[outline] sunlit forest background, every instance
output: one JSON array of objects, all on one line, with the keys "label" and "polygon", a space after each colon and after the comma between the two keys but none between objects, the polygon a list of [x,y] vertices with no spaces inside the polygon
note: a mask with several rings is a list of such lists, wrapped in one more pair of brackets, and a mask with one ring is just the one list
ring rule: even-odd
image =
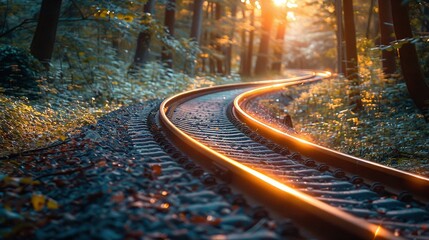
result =
[{"label": "sunlit forest background", "polygon": [[[225,83],[287,77],[287,69],[315,69],[340,73],[336,83],[319,87],[328,102],[313,104],[327,107],[336,122],[328,122],[329,117],[321,118],[318,109],[303,113],[316,129],[326,130],[327,125],[333,132],[343,128],[349,131],[336,138],[326,137],[336,144],[353,143],[351,127],[335,127],[342,123],[349,124],[359,132],[365,124],[359,117],[366,115],[381,116],[379,106],[402,101],[398,96],[404,97],[413,112],[409,116],[424,135],[417,134],[419,154],[427,157],[427,130],[424,119],[428,112],[429,40],[429,2],[425,0],[402,1],[392,0],[392,3],[409,11],[389,17],[412,28],[412,36],[399,37],[391,22],[385,22],[383,16],[391,11],[379,7],[388,1],[343,1],[323,0],[219,0],[215,1],[193,0],[138,0],[134,1],[80,0],[63,1],[59,0],[0,0],[0,155],[5,156],[43,147],[58,141],[65,141],[71,133],[83,125],[93,123],[101,115],[126,105],[155,98],[159,99],[185,90]],[[407,93],[407,78],[404,74],[404,65],[416,65],[399,58],[398,54],[406,45],[416,50],[420,78],[407,77],[421,81],[416,86],[424,85],[414,98]],[[308,102],[321,92],[314,91],[299,101]],[[398,104],[385,109],[390,113],[404,107]],[[384,65],[386,58],[390,54],[388,68]],[[356,58],[349,52],[354,46]],[[331,97],[331,93],[344,95]],[[400,145],[394,148],[401,152]]]}]

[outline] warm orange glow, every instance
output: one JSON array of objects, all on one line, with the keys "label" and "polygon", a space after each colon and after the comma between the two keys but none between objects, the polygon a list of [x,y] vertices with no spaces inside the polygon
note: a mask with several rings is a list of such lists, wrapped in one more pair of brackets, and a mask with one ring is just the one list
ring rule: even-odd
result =
[{"label": "warm orange glow", "polygon": [[273,3],[277,6],[284,6],[288,8],[296,8],[297,6],[296,2],[294,1],[296,0],[273,0]]},{"label": "warm orange glow", "polygon": [[255,1],[255,7],[260,10],[261,9],[261,5],[259,1]]},{"label": "warm orange glow", "polygon": [[374,239],[375,240],[379,233],[381,229],[381,228],[380,224],[375,231],[374,236],[373,240]]},{"label": "warm orange glow", "polygon": [[286,5],[287,1],[288,0],[273,0],[274,4],[278,6],[282,6]]},{"label": "warm orange glow", "polygon": [[296,17],[294,13],[295,12],[288,11],[287,14],[287,20],[290,21],[296,21]]}]

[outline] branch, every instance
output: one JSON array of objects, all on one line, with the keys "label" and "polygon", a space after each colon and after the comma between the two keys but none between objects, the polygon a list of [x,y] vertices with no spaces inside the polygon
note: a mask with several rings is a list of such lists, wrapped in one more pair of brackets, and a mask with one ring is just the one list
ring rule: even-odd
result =
[{"label": "branch", "polygon": [[78,5],[75,0],[73,0],[71,1],[73,5],[77,8],[80,14],[82,19],[86,19],[88,17],[85,17],[85,16],[81,9]]},{"label": "branch", "polygon": [[14,27],[13,27],[9,29],[3,33],[0,34],[0,38],[5,36],[9,34],[19,28],[26,24],[34,22],[36,22],[35,20],[31,19],[26,19],[24,20],[19,24]]},{"label": "branch", "polygon": [[21,156],[28,156],[32,154],[33,153],[49,149],[67,143],[72,139],[69,138],[63,141],[58,141],[49,145],[39,148],[27,150],[22,152],[10,154],[10,155],[2,156],[1,155],[0,160],[3,160],[15,158]]}]

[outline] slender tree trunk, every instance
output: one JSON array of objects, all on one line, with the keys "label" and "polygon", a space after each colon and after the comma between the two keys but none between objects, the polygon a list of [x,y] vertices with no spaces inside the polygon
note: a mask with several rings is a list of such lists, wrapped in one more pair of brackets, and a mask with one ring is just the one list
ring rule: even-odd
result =
[{"label": "slender tree trunk", "polygon": [[40,61],[43,63],[46,69],[49,69],[49,63],[52,57],[55,41],[58,22],[59,17],[61,8],[62,0],[42,0],[38,23],[33,38],[30,48],[31,53]]},{"label": "slender tree trunk", "polygon": [[252,76],[253,57],[254,37],[255,15],[255,11],[256,10],[252,9],[250,15],[250,25],[252,28],[249,33],[249,40],[247,48],[248,48],[247,53],[247,58],[245,68],[243,72],[243,75],[246,76]]},{"label": "slender tree trunk", "polygon": [[[406,42],[399,49],[399,55],[402,72],[410,95],[417,107],[424,112],[426,120],[429,121],[429,88],[425,81],[423,74],[422,74],[415,46],[412,43]],[[391,0],[392,15],[396,38],[399,40],[413,37],[409,16],[409,8],[408,4],[403,5],[401,0]]]},{"label": "slender tree trunk", "polygon": [[274,62],[272,65],[272,69],[274,73],[280,74],[281,72],[282,64],[283,50],[284,38],[286,30],[286,26],[287,22],[285,20],[281,20],[277,27],[277,31],[276,36],[277,43],[274,49]]},{"label": "slender tree trunk", "polygon": [[231,13],[232,25],[231,30],[229,34],[229,40],[230,42],[226,50],[225,70],[225,74],[230,76],[231,72],[232,60],[233,48],[233,44],[232,44],[234,37],[236,22],[237,9],[237,5],[234,3],[232,3],[231,9]]},{"label": "slender tree trunk", "polygon": [[[200,46],[201,42],[201,31],[202,27],[203,11],[203,6],[204,0],[194,0],[193,11],[192,23],[191,27],[190,38],[197,42]],[[185,65],[185,72],[192,76],[195,74],[195,63],[193,60],[191,61]],[[192,56],[197,54],[195,52],[191,52]]]},{"label": "slender tree trunk", "polygon": [[194,0],[193,13],[192,23],[190,37],[199,43],[200,43],[201,29],[202,24],[203,6],[204,0]]},{"label": "slender tree trunk", "polygon": [[[389,45],[395,40],[391,8],[391,4],[389,0],[379,0],[378,3],[379,11],[379,15],[380,41],[381,45]],[[385,74],[392,74],[396,72],[395,51],[388,51],[384,50],[382,53],[382,60],[383,70]]]},{"label": "slender tree trunk", "polygon": [[[216,1],[215,10],[215,21],[218,22],[219,22],[222,17],[224,13],[224,7],[221,3],[217,2]],[[218,58],[216,58],[216,70],[218,74],[224,74],[223,61],[222,59]],[[221,36],[219,36],[221,35],[216,33],[215,35],[215,39],[216,43],[215,42],[215,47],[218,53],[223,55],[223,46],[216,40],[219,40]]]},{"label": "slender tree trunk", "polygon": [[[147,62],[149,58],[150,40],[151,42],[152,32],[150,26],[146,26],[146,29],[140,32],[138,36],[136,50],[134,58],[134,66],[141,66]],[[146,4],[144,6],[144,10],[145,16],[143,17],[149,20],[149,22],[153,14],[156,1],[157,0],[148,0]]]},{"label": "slender tree trunk", "polygon": [[[246,45],[247,41],[246,36],[246,31],[244,28],[241,32],[241,46],[240,51],[241,49],[240,60],[240,74],[244,76],[245,74],[245,70],[247,58],[247,52]],[[246,19],[245,7],[244,7],[241,12],[242,12],[242,19]]]},{"label": "slender tree trunk", "polygon": [[255,75],[264,75],[268,73],[269,67],[269,51],[270,37],[273,24],[274,20],[273,7],[273,3],[270,1],[262,1],[261,4],[262,26],[262,34],[259,47],[259,51],[257,60],[255,68]]},{"label": "slender tree trunk", "polygon": [[339,74],[343,74],[344,70],[343,65],[344,61],[343,55],[344,57],[343,46],[343,17],[342,4],[342,0],[336,0],[336,5],[335,9],[336,13],[337,31],[337,71]]},{"label": "slender tree trunk", "polygon": [[[177,0],[168,0],[165,7],[165,17],[164,24],[167,31],[167,37],[170,38],[174,36],[175,15],[176,1]],[[161,58],[163,63],[167,65],[167,67],[172,68],[173,66],[173,62],[172,53],[170,47],[166,48],[168,47],[163,46],[162,51]]]},{"label": "slender tree trunk", "polygon": [[368,14],[368,18],[366,31],[366,35],[365,35],[368,40],[370,36],[370,29],[372,21],[372,20],[374,9],[375,0],[369,0],[371,1],[369,10]]},{"label": "slender tree trunk", "polygon": [[344,17],[346,50],[346,77],[349,79],[356,80],[358,79],[357,66],[357,57],[356,38],[356,34],[354,18],[353,0],[343,0]]}]

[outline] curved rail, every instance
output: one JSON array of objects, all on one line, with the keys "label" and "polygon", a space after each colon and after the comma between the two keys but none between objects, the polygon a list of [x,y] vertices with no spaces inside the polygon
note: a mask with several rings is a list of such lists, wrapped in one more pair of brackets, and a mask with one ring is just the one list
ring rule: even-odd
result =
[{"label": "curved rail", "polygon": [[[280,214],[286,216],[291,216],[301,224],[310,228],[316,225],[316,229],[310,229],[323,237],[332,239],[339,236],[354,239],[392,239],[397,238],[387,230],[378,225],[372,224],[352,215],[339,210],[306,194],[292,188],[292,187],[253,169],[224,155],[217,152],[203,144],[175,126],[172,122],[169,117],[174,111],[177,106],[188,100],[202,95],[229,89],[234,89],[254,87],[269,84],[280,84],[286,80],[278,80],[266,82],[257,82],[214,87],[191,91],[182,93],[167,99],[160,105],[160,121],[167,131],[171,135],[185,148],[192,152],[196,152],[208,159],[205,164],[219,166],[232,174],[232,181],[244,186],[246,190],[258,195]],[[288,79],[286,84],[290,85],[300,83],[320,80],[321,75],[314,75]],[[285,209],[284,205],[290,205]],[[268,86],[267,89],[275,87]]]},{"label": "curved rail", "polygon": [[250,101],[256,97],[273,92],[279,91],[290,84],[286,83],[284,84],[278,84],[274,86],[268,86],[255,89],[245,92],[235,98],[233,108],[234,115],[241,121],[245,123],[250,127],[254,129],[258,129],[259,134],[273,140],[280,145],[285,146],[306,156],[314,158],[332,166],[340,168],[349,173],[359,175],[369,182],[388,182],[390,187],[385,189],[398,195],[405,190],[411,193],[415,199],[427,202],[429,199],[429,179],[424,177],[388,167],[366,160],[352,156],[320,146],[304,140],[285,132],[283,132],[253,117],[243,108]]}]

